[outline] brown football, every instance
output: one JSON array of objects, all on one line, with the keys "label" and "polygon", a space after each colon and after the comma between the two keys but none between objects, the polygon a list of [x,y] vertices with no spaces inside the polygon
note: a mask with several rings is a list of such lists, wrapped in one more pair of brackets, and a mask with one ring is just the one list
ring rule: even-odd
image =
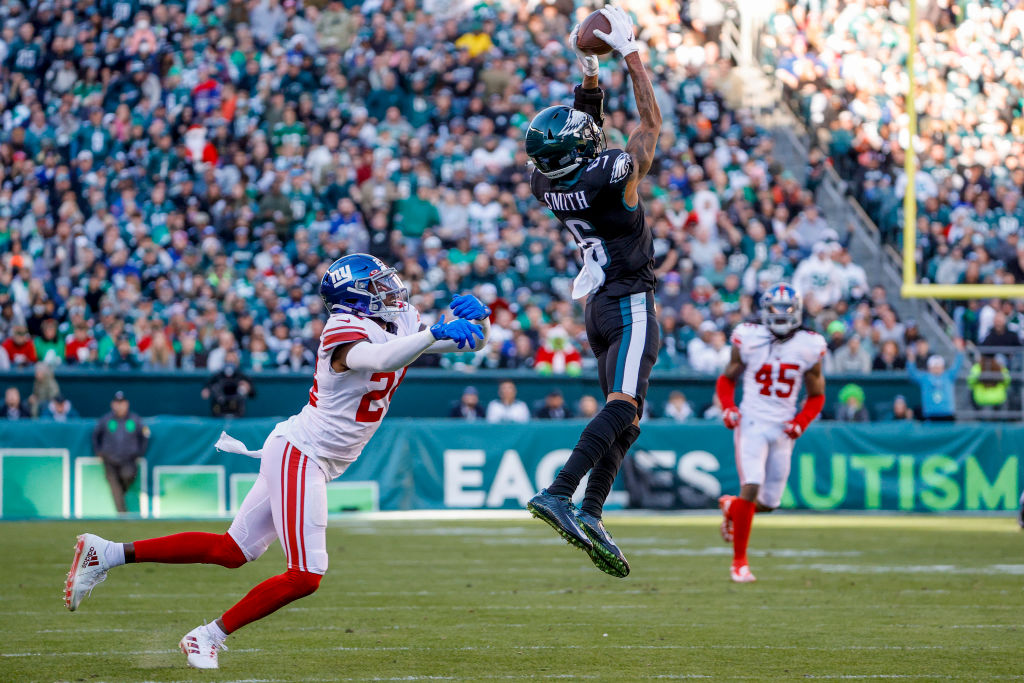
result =
[{"label": "brown football", "polygon": [[579,27],[577,38],[577,45],[580,50],[590,55],[604,55],[610,53],[613,48],[592,33],[596,29],[608,34],[611,29],[608,19],[599,11],[595,11],[586,17]]}]

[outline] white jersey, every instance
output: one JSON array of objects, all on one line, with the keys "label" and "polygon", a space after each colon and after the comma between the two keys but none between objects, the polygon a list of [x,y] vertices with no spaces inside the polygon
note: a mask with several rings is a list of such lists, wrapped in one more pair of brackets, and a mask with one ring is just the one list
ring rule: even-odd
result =
[{"label": "white jersey", "polygon": [[347,371],[339,373],[331,369],[331,357],[335,348],[341,344],[363,340],[373,343],[382,343],[419,332],[421,319],[415,308],[411,307],[395,320],[395,333],[388,332],[373,320],[345,314],[334,314],[329,318],[320,339],[313,382],[308,403],[299,414],[278,425],[275,431],[283,434],[295,447],[318,463],[330,480],[338,476],[361,454],[364,447],[376,431],[388,409],[392,397],[404,378],[407,368],[393,372]]},{"label": "white jersey", "polygon": [[743,378],[743,397],[739,408],[743,416],[781,424],[792,420],[796,414],[797,401],[803,381],[803,374],[824,358],[827,346],[825,339],[817,333],[801,329],[781,342],[764,324],[744,323],[732,332],[731,344],[738,350],[745,367]]}]

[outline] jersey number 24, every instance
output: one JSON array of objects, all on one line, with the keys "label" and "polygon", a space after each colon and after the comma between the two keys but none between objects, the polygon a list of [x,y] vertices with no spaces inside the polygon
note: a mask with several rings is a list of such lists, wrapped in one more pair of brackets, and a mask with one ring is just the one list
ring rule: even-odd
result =
[{"label": "jersey number 24", "polygon": [[775,372],[776,366],[769,364],[764,364],[755,375],[755,381],[761,385],[760,394],[766,396],[774,395],[781,398],[787,398],[792,395],[800,366],[794,364],[782,363],[777,366],[777,375]]}]

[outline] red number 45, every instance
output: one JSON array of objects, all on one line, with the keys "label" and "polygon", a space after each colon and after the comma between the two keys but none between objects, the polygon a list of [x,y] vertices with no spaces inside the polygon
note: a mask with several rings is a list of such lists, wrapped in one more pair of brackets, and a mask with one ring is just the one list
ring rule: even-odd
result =
[{"label": "red number 45", "polygon": [[[755,375],[755,381],[761,385],[760,395],[772,396],[773,386],[776,397],[787,398],[792,394],[797,377],[795,373],[799,370],[799,365],[783,363],[778,366],[778,373],[774,376],[775,367],[771,364],[764,364]],[[783,387],[774,387],[776,382],[781,383]]]}]

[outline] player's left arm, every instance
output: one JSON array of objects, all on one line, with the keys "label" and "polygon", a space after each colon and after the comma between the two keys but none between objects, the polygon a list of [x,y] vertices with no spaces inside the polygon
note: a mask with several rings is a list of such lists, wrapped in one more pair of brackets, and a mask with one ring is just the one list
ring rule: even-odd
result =
[{"label": "player's left arm", "polygon": [[632,21],[627,13],[620,8],[610,5],[600,10],[612,25],[610,34],[595,29],[594,35],[603,40],[622,55],[632,81],[635,101],[640,118],[640,125],[631,132],[625,150],[632,160],[631,172],[624,188],[623,199],[627,206],[636,206],[638,199],[638,186],[652,166],[662,125],[662,116],[656,100],[652,82],[638,51],[639,47],[634,36]]},{"label": "player's left arm", "polygon": [[818,361],[814,366],[804,373],[804,381],[807,393],[807,397],[803,407],[795,417],[785,425],[785,432],[790,438],[795,439],[802,435],[812,421],[820,414],[825,402],[825,379],[822,367],[822,362]]}]

